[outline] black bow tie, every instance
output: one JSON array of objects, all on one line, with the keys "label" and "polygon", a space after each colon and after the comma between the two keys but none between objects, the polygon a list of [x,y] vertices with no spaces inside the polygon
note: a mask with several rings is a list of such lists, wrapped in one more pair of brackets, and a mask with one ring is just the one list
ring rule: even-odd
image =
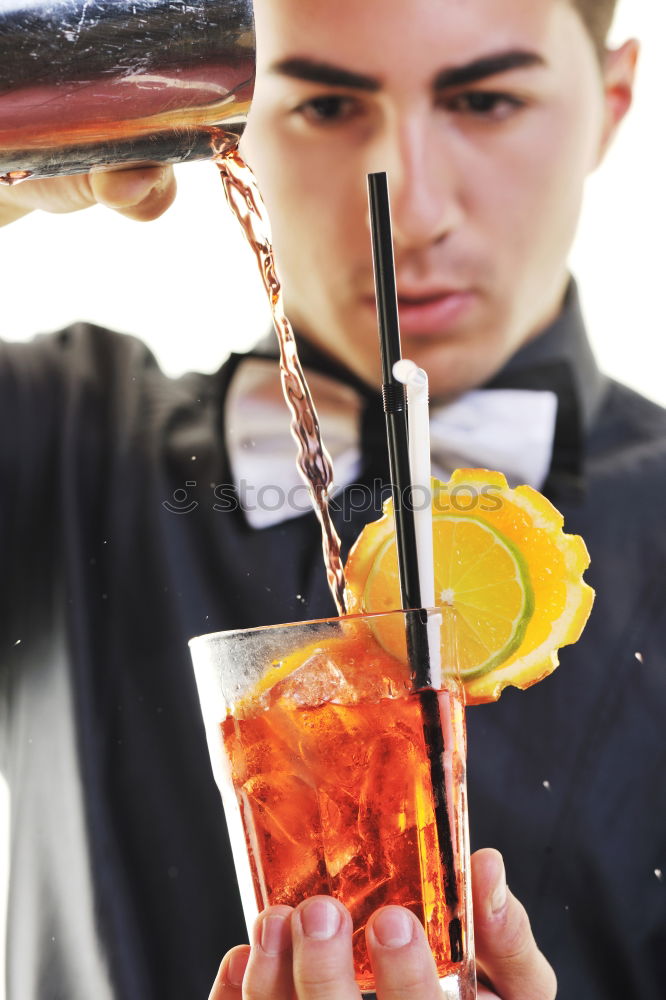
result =
[{"label": "black bow tie", "polygon": [[[443,406],[430,407],[431,454],[434,476],[446,480],[456,468],[490,468],[504,472],[511,485],[526,483],[540,489],[549,473],[556,423],[557,399],[552,390],[498,388],[472,391]],[[295,466],[296,447],[289,430],[289,415],[281,394],[276,362],[271,359],[248,358],[239,368],[228,390],[225,417],[227,445],[236,490],[249,523],[256,528],[268,527],[310,511],[310,500]],[[333,495],[367,475],[369,465],[379,456],[386,457],[385,433],[374,443],[367,436],[375,425],[367,416],[378,409],[365,402],[353,388],[327,376],[312,372],[308,378],[319,416],[322,440],[333,460],[335,475]]]}]

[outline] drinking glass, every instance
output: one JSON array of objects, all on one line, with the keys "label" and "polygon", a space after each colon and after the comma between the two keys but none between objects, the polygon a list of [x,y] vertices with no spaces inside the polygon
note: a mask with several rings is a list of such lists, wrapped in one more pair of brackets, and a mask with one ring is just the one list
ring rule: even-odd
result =
[{"label": "drinking glass", "polygon": [[[354,925],[353,942],[356,979],[363,993],[373,992],[374,981],[363,932],[370,914],[383,904],[401,904],[415,913],[425,928],[447,999],[472,1000],[476,995],[472,930],[465,764],[464,692],[454,662],[451,619],[440,611],[398,612],[213,633],[192,639],[190,645],[214,774],[221,792],[248,931],[261,910],[272,904],[295,905],[314,894],[332,894],[350,910]],[[405,638],[416,626],[427,637],[426,656],[438,663],[439,685],[422,687],[424,672],[409,665]]]}]

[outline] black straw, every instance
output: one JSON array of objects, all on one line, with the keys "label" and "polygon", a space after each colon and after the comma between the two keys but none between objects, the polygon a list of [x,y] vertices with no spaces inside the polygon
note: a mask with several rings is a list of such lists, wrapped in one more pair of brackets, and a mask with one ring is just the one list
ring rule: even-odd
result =
[{"label": "black straw", "polygon": [[420,585],[416,552],[416,541],[411,490],[405,386],[393,376],[393,366],[401,357],[400,336],[387,173],[375,173],[368,176],[369,199],[382,372],[382,389],[389,450],[389,459],[395,511],[399,569],[402,603],[403,609],[417,609],[421,607]]},{"label": "black straw", "polygon": [[[368,189],[382,372],[382,390],[387,432],[390,474],[394,505],[399,574],[402,609],[421,609],[421,594],[417,553],[409,453],[405,386],[393,376],[393,366],[401,357],[400,333],[387,173],[368,174]],[[408,653],[417,688],[430,685],[430,671],[426,629],[417,616],[407,616]]]},{"label": "black straw", "polygon": [[422,609],[409,454],[405,387],[393,375],[393,365],[401,359],[400,333],[387,173],[381,172],[367,175],[382,372],[382,389],[387,431],[390,473],[394,504],[398,561],[402,606],[405,610],[407,647],[415,691],[419,692],[425,743],[428,755],[442,873],[445,880],[445,897],[451,918],[448,925],[450,958],[454,963],[463,959],[461,920],[458,914],[459,900],[454,872],[454,856],[452,832],[447,807],[443,764],[444,746],[437,694],[431,686],[427,622],[427,613]]}]

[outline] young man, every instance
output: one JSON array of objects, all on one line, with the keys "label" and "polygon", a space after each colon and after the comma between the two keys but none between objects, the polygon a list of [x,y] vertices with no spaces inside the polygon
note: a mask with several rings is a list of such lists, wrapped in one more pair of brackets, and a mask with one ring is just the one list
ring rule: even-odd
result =
[{"label": "young man", "polygon": [[[589,545],[597,604],[583,638],[547,682],[468,713],[470,809],[473,847],[493,842],[504,854],[511,886],[525,903],[563,998],[656,1000],[663,992],[664,901],[656,870],[662,870],[664,655],[663,595],[666,545],[661,526],[666,420],[663,411],[600,375],[592,358],[566,265],[585,179],[601,160],[631,100],[636,45],[605,53],[604,42],[614,3],[589,0],[337,0],[257,0],[258,72],[256,96],[243,146],[268,202],[287,300],[313,379],[358,415],[360,446],[356,480],[372,493],[373,503],[338,520],[345,547],[374,514],[386,477],[365,188],[366,172],[386,168],[390,174],[404,352],[429,370],[434,401],[476,404],[509,389],[522,419],[496,441],[495,461],[472,454],[435,456],[440,465],[494,465],[545,490]],[[241,483],[240,469],[261,477],[242,446],[271,348],[231,359],[216,376],[166,380],[137,341],[81,326],[30,345],[6,345],[0,355],[2,451],[2,557],[6,589],[2,622],[3,757],[14,794],[8,998],[202,996],[215,960],[238,936],[241,922],[216,790],[212,787],[185,642],[199,632],[325,615],[330,612],[314,516],[217,509],[201,492],[186,517],[162,504],[196,475],[199,484]],[[512,897],[503,897],[498,858],[483,852],[477,859],[476,919],[482,971],[504,1000],[553,996],[553,983]],[[305,942],[308,901],[287,926],[280,911],[265,916],[283,946],[292,926],[295,966],[279,950],[256,947],[245,974],[244,994],[274,1000],[348,996],[349,946],[341,911],[338,934]],[[136,218],[154,218],[174,197],[172,176],[157,170],[21,186],[0,193],[6,222],[34,206],[67,211],[100,199]],[[410,944],[384,952],[378,915],[374,953],[382,972],[380,996],[429,997],[436,988],[414,923]],[[236,997],[248,952],[241,948],[224,960],[213,996]],[[251,429],[257,443],[273,450],[272,426]]]}]

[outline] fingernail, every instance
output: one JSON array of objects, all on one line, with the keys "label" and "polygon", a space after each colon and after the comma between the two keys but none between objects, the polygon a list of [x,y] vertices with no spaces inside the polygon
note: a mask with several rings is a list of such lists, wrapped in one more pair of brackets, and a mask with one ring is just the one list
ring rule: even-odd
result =
[{"label": "fingernail", "polygon": [[504,865],[500,863],[497,881],[490,898],[491,910],[493,914],[498,914],[505,906],[507,902],[507,886]]},{"label": "fingernail", "polygon": [[249,956],[247,952],[236,952],[230,957],[226,972],[226,979],[228,984],[234,987],[241,987]]},{"label": "fingernail", "polygon": [[290,934],[289,919],[288,915],[272,914],[264,918],[261,925],[261,934],[260,938],[261,946],[264,952],[270,955],[276,955],[285,950],[288,945],[290,938]]},{"label": "fingernail", "polygon": [[392,948],[402,947],[411,941],[413,933],[413,925],[408,913],[403,909],[391,907],[379,912],[372,926],[379,943],[385,947]]},{"label": "fingernail", "polygon": [[305,935],[314,939],[324,940],[332,938],[337,932],[341,924],[340,912],[332,901],[326,899],[318,898],[307,902],[300,911],[300,917]]}]

